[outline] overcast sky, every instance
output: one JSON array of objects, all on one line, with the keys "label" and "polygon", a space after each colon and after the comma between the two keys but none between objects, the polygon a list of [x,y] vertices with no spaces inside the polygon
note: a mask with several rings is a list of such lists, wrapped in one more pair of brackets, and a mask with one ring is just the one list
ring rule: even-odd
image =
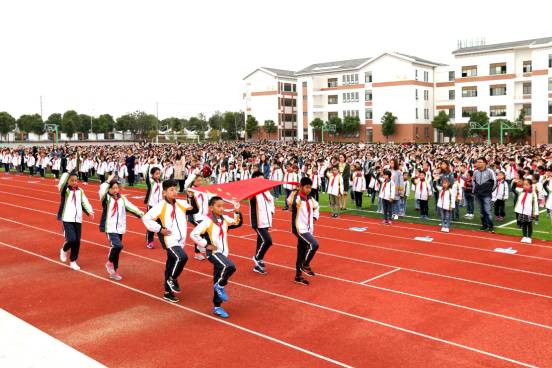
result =
[{"label": "overcast sky", "polygon": [[202,112],[209,114],[216,110],[242,109],[242,78],[257,67],[264,66],[297,70],[312,63],[372,56],[384,51],[397,51],[448,64],[458,39],[485,37],[488,43],[552,36],[552,1],[497,1],[493,0],[431,1],[330,1],[314,0],[200,1],[44,0],[1,0],[0,8],[0,111],[7,111],[16,117],[25,113],[40,113],[40,95],[44,102],[43,115],[74,109],[81,113],[92,114],[109,113],[116,116],[139,109],[154,114],[159,101],[159,118],[170,116],[186,117]]}]

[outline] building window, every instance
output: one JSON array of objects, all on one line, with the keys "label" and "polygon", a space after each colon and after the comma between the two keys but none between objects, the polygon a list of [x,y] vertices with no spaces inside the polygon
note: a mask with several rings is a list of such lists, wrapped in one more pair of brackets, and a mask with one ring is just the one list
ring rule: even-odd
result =
[{"label": "building window", "polygon": [[449,109],[448,110],[448,114],[450,119],[454,119],[455,117],[455,108],[451,108]]},{"label": "building window", "polygon": [[372,101],[372,91],[367,91],[369,90],[365,91],[365,101]]},{"label": "building window", "polygon": [[532,72],[532,61],[524,61],[523,64],[523,73],[528,73]]},{"label": "building window", "polygon": [[427,109],[424,109],[424,119],[427,119],[425,120],[429,119],[429,109],[425,108]]},{"label": "building window", "polygon": [[450,90],[448,91],[449,99],[450,100],[455,100],[455,90],[453,89],[454,90]]},{"label": "building window", "polygon": [[294,99],[284,98],[283,101],[283,106],[288,107],[294,107],[295,105],[295,101]]},{"label": "building window", "polygon": [[548,103],[548,114],[551,115],[552,115],[552,100],[549,100]]},{"label": "building window", "polygon": [[548,91],[552,91],[552,78],[549,78],[548,81]]},{"label": "building window", "polygon": [[342,76],[342,83],[343,85],[347,85],[358,84],[358,74],[347,74]]},{"label": "building window", "polygon": [[428,71],[424,71],[424,81],[427,82],[429,81],[429,73]]},{"label": "building window", "polygon": [[368,128],[366,131],[366,142],[368,143],[372,143],[373,141],[373,130],[372,128]]},{"label": "building window", "polygon": [[415,80],[418,80],[418,71],[419,70],[415,69]]},{"label": "building window", "polygon": [[428,90],[424,90],[424,100],[428,101],[429,99],[429,92]]},{"label": "building window", "polygon": [[477,97],[477,87],[475,86],[472,86],[468,87],[462,87],[462,97]]},{"label": "building window", "polygon": [[524,104],[522,108],[524,111],[526,116],[531,116],[532,112],[532,105],[528,104]]},{"label": "building window", "polygon": [[415,127],[415,138],[419,138],[419,128],[417,127]]},{"label": "building window", "polygon": [[419,99],[418,94],[418,89],[415,89],[415,99],[418,100]]},{"label": "building window", "polygon": [[467,118],[465,117],[469,118],[471,113],[477,112],[477,108],[475,107],[462,107],[462,117]]},{"label": "building window", "polygon": [[308,82],[304,81],[303,80],[302,85],[303,88],[307,88],[307,83]]},{"label": "building window", "polygon": [[372,83],[372,72],[365,72],[365,83]]},{"label": "building window", "polygon": [[366,109],[365,112],[365,119],[371,120],[372,118],[373,120],[373,113],[372,109]]},{"label": "building window", "polygon": [[338,86],[338,79],[336,78],[328,78],[327,83],[328,88],[334,88]]},{"label": "building window", "polygon": [[455,72],[453,71],[449,71],[448,76],[448,80],[450,81],[454,81],[455,79]]},{"label": "building window", "polygon": [[491,85],[490,88],[490,96],[503,96],[507,94],[506,91],[506,85]]},{"label": "building window", "polygon": [[506,63],[497,63],[493,64],[490,64],[490,69],[489,74],[492,75],[497,75],[506,74]]},{"label": "building window", "polygon": [[466,66],[462,67],[462,72],[461,76],[464,77],[472,77],[477,76],[477,66]]},{"label": "building window", "polygon": [[548,67],[551,68],[552,68],[552,54],[549,54]]},{"label": "building window", "polygon": [[505,117],[506,115],[506,106],[501,105],[499,106],[490,106],[490,117]]},{"label": "building window", "polygon": [[292,88],[293,92],[296,92],[296,84],[294,84],[296,83],[292,84]]},{"label": "building window", "polygon": [[343,118],[351,116],[352,117],[359,117],[359,111],[357,110],[344,110],[343,113]]},{"label": "building window", "polygon": [[359,93],[357,92],[349,92],[347,93],[343,93],[343,103],[358,102],[359,100]]},{"label": "building window", "polygon": [[419,118],[418,109],[417,107],[415,110],[415,116],[417,120]]},{"label": "building window", "polygon": [[328,96],[328,104],[337,104],[338,102],[338,96],[336,95],[330,95],[332,96]]},{"label": "building window", "polygon": [[283,86],[283,90],[286,92],[292,92],[292,84],[290,83],[284,83]]},{"label": "building window", "polygon": [[528,83],[523,83],[523,95],[531,95],[532,91],[532,86],[530,82]]},{"label": "building window", "polygon": [[425,138],[429,138],[429,129],[430,128],[426,127],[424,129],[424,136]]}]

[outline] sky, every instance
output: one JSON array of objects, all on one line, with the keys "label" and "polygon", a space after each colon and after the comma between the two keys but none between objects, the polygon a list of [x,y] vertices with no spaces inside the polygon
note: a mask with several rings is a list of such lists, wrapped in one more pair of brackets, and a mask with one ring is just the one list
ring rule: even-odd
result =
[{"label": "sky", "polygon": [[224,1],[58,0],[1,0],[0,8],[0,111],[7,111],[16,118],[23,114],[40,113],[40,99],[42,95],[44,119],[52,113],[73,109],[80,113],[95,115],[107,113],[117,116],[137,110],[159,115],[160,120],[170,116],[187,117],[203,113],[208,116],[215,111],[242,110],[243,77],[260,66],[297,70],[313,63],[373,56],[385,51],[397,51],[448,64],[457,41],[485,37],[486,44],[552,36],[552,1],[535,0],[513,1],[478,0],[448,1],[358,1],[292,0]]}]

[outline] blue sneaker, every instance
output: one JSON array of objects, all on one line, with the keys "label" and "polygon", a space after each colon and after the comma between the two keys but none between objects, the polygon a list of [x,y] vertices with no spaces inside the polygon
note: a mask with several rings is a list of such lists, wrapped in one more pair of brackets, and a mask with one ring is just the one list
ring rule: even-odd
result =
[{"label": "blue sneaker", "polygon": [[229,314],[221,307],[214,307],[213,312],[216,315],[220,316],[222,318],[228,318],[229,316]]},{"label": "blue sneaker", "polygon": [[224,287],[221,286],[217,283],[215,283],[214,286],[213,285],[215,291],[219,297],[222,301],[227,301],[228,299],[228,297],[225,291]]}]

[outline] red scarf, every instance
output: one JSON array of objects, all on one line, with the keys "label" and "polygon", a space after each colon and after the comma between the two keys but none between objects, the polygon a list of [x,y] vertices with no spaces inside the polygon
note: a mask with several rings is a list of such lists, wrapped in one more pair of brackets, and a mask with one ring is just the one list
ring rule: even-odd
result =
[{"label": "red scarf", "polygon": [[330,187],[331,185],[333,187],[335,179],[338,177],[336,176],[334,176],[331,181]]},{"label": "red scarf", "polygon": [[266,202],[271,203],[271,201],[265,193],[263,191],[262,195]]},{"label": "red scarf", "polygon": [[118,210],[118,203],[119,197],[114,197],[113,196],[114,202],[115,200],[114,205],[112,209],[111,217],[114,217],[116,214]]},{"label": "red scarf", "polygon": [[171,217],[172,221],[174,221],[176,214],[176,201],[172,204],[172,208]]},{"label": "red scarf", "polygon": [[223,245],[224,243],[224,228],[223,230],[224,219],[221,219],[220,225],[218,222],[216,218],[213,214],[211,214],[211,218],[214,225],[216,225],[219,229],[219,239]]},{"label": "red scarf", "polygon": [[532,193],[532,190],[524,190],[524,195],[521,201],[522,207],[522,211],[523,213],[523,208],[524,210],[526,200],[529,193]]},{"label": "red scarf", "polygon": [[385,180],[384,183],[382,190],[382,191],[384,194],[385,196],[385,190],[386,186],[389,181],[390,180]]},{"label": "red scarf", "polygon": [[419,187],[420,192],[423,193],[423,184],[425,180],[426,179],[420,178]]},{"label": "red scarf", "polygon": [[160,190],[159,183],[156,182],[156,187],[154,193],[155,194],[157,194],[159,191]]},{"label": "red scarf", "polygon": [[76,187],[70,188],[72,192],[72,200],[75,205],[76,205],[76,191],[79,189],[78,186],[74,186]]}]

